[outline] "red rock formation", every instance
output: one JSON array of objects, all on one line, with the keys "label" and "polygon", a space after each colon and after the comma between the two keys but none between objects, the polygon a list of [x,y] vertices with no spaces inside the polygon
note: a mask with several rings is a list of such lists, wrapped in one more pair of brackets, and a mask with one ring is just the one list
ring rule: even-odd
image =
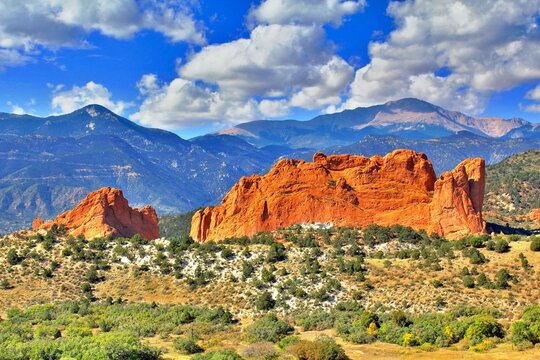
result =
[{"label": "red rock formation", "polygon": [[159,238],[158,218],[154,209],[148,205],[139,210],[139,209],[129,207],[128,202],[124,197],[121,190],[109,187],[105,187],[90,193],[73,209],[65,212],[56,217],[53,221],[44,223],[38,217],[32,224],[32,229],[50,229],[53,224],[64,225],[70,235],[76,236],[81,235],[88,239],[98,237],[129,237],[139,234],[144,238],[149,239]]},{"label": "red rock formation", "polygon": [[534,222],[536,221],[540,221],[540,208],[537,208],[530,210],[526,217],[527,219]]},{"label": "red rock formation", "polygon": [[191,236],[197,241],[220,240],[229,237],[252,235],[259,231],[269,231],[295,224],[318,222],[330,222],[337,226],[366,226],[372,224],[388,225],[399,224],[437,232],[448,237],[485,231],[481,212],[484,189],[484,163],[481,159],[467,160],[450,173],[446,173],[437,181],[431,163],[424,154],[418,154],[410,150],[397,150],[383,157],[377,156],[370,157],[343,155],[326,156],[320,153],[315,154],[313,163],[296,160],[281,160],[264,176],[255,175],[241,178],[223,199],[221,205],[197,211],[192,218]]},{"label": "red rock formation", "polygon": [[471,233],[476,233],[485,232],[485,223],[482,218],[482,210],[485,187],[485,164],[483,159],[477,158],[475,159],[468,159],[459,164],[454,170],[442,174],[435,184],[435,188],[431,210],[431,219],[435,231],[442,236],[446,236],[450,235],[454,237]]},{"label": "red rock formation", "polygon": [[39,217],[34,219],[31,226],[33,230],[37,230],[38,229],[43,225],[44,221],[40,218]]}]

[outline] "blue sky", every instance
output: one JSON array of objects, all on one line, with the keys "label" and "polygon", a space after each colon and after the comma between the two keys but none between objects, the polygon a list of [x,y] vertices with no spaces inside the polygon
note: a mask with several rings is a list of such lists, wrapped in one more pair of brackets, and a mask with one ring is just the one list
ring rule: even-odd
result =
[{"label": "blue sky", "polygon": [[496,0],[481,2],[440,1],[435,2],[424,0],[395,2],[351,0],[267,0],[261,1],[175,0],[97,0],[93,2],[51,0],[5,1],[0,4],[0,111],[45,115],[69,112],[86,104],[97,102],[143,125],[170,129],[187,138],[253,119],[307,119],[319,114],[381,103],[403,97],[414,96],[447,108],[479,116],[522,117],[531,121],[540,121],[540,35],[539,22],[540,0],[523,2]]}]

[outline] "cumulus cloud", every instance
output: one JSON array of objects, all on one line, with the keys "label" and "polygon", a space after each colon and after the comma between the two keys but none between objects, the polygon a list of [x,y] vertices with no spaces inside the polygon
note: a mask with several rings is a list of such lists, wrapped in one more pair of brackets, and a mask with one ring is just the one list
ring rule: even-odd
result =
[{"label": "cumulus cloud", "polygon": [[130,117],[144,125],[170,129],[175,129],[198,126],[205,122],[210,122],[216,127],[221,127],[227,124],[234,124],[260,117],[273,117],[285,115],[288,109],[285,102],[281,100],[266,100],[257,101],[253,99],[236,100],[232,99],[226,99],[221,92],[187,79],[177,78],[169,83],[160,83],[155,74],[145,74],[137,84],[140,93],[145,96],[139,110]]},{"label": "cumulus cloud", "polygon": [[245,98],[254,95],[260,95],[264,96],[286,94],[292,89],[310,85],[321,78],[315,73],[325,64],[331,60],[331,55],[325,43],[325,34],[322,28],[314,26],[280,25],[261,25],[252,30],[250,39],[241,39],[228,43],[205,47],[180,69],[180,75],[186,79],[203,81],[217,84],[222,92],[233,98]]},{"label": "cumulus cloud", "polygon": [[528,92],[527,91],[526,98],[529,99],[539,101],[540,101],[540,84],[533,89]]},{"label": "cumulus cloud", "polygon": [[306,84],[303,88],[292,96],[290,103],[293,106],[304,108],[312,110],[326,106],[338,104],[341,100],[340,94],[346,87],[354,76],[354,69],[348,63],[338,56],[332,56],[329,61],[324,64],[313,67],[315,71],[311,75],[310,84]]},{"label": "cumulus cloud", "polygon": [[98,104],[103,106],[120,115],[128,108],[133,106],[133,103],[122,101],[113,101],[111,92],[107,88],[100,84],[91,81],[81,87],[75,86],[68,90],[62,90],[64,86],[54,86],[53,95],[51,105],[54,110],[57,110],[61,113],[68,113],[90,104]]},{"label": "cumulus cloud", "polygon": [[522,1],[489,0],[485,1],[449,1],[410,0],[402,2],[391,2],[387,13],[395,19],[396,28],[385,41],[369,43],[370,62],[356,71],[355,78],[351,86],[350,97],[341,108],[351,108],[376,104],[406,96],[419,97],[440,105],[473,113],[482,111],[489,96],[493,92],[512,88],[523,83],[540,79],[540,30],[538,23],[540,0]]},{"label": "cumulus cloud", "polygon": [[[187,1],[129,0],[68,0],[2,0],[0,4],[0,66],[9,66],[24,63],[26,57],[37,52],[40,48],[79,47],[89,46],[84,37],[89,33],[96,31],[108,36],[120,39],[126,39],[145,29],[160,32],[172,41],[185,41],[198,44],[205,44],[205,39],[202,27],[194,18]],[[11,62],[6,61],[1,53],[9,50],[12,55]],[[14,54],[18,54],[20,58],[13,58]]]},{"label": "cumulus cloud", "polygon": [[[537,85],[536,87],[526,93],[525,98],[530,100],[539,101],[540,101],[540,85]],[[520,106],[522,107],[524,111],[531,112],[540,112],[540,104],[536,103],[532,104],[531,104],[524,106]]]},{"label": "cumulus cloud", "polygon": [[340,25],[344,16],[353,14],[363,9],[365,5],[365,0],[352,1],[330,0],[321,0],[317,1],[309,0],[267,0],[258,7],[252,9],[249,16],[254,19],[259,23],[266,24],[301,24],[306,25],[331,23],[335,25]]},{"label": "cumulus cloud", "polygon": [[18,115],[22,115],[27,113],[22,107],[9,101],[8,100],[7,105],[11,107],[11,113]]},{"label": "cumulus cloud", "polygon": [[344,16],[362,10],[364,1],[321,0],[316,2],[298,1],[280,1],[268,0],[250,11],[250,16],[258,22],[252,29],[248,38],[242,38],[226,43],[206,46],[178,68],[178,77],[169,83],[160,84],[154,75],[145,75],[138,83],[143,103],[133,118],[144,124],[172,128],[201,125],[205,121],[214,123],[220,126],[258,118],[271,118],[285,116],[292,107],[314,109],[341,103],[343,92],[354,76],[354,68],[334,53],[333,45],[327,40],[323,24],[328,23],[339,24]]}]

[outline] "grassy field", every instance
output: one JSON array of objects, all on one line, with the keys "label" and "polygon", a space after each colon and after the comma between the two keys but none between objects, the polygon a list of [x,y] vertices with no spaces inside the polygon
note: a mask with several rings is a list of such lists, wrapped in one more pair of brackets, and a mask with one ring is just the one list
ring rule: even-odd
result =
[{"label": "grassy field", "polygon": [[[355,344],[348,342],[336,337],[335,330],[329,330],[325,331],[313,331],[299,332],[300,339],[313,340],[322,335],[326,335],[337,338],[336,342],[341,345],[349,358],[353,360],[375,359],[386,360],[393,360],[397,359],[410,360],[416,359],[425,360],[528,360],[535,360],[540,358],[540,349],[533,349],[517,351],[515,347],[510,344],[502,344],[493,349],[488,350],[480,353],[461,351],[454,349],[436,349],[432,351],[423,351],[417,348],[407,347],[379,342],[368,344]],[[190,355],[185,355],[174,349],[172,342],[163,340],[158,337],[144,339],[144,342],[149,345],[161,348],[165,350],[163,359],[170,360],[186,360],[190,358]],[[222,342],[214,349],[223,348],[230,349],[240,353],[247,344],[243,343],[239,343],[233,339],[229,339]]]}]

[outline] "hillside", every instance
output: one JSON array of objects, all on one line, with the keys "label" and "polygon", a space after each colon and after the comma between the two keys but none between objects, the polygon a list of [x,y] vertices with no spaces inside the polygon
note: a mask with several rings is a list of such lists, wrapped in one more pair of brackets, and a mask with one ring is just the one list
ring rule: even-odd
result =
[{"label": "hillside", "polygon": [[[538,307],[526,308],[539,297],[536,272],[540,265],[540,241],[532,237],[506,236],[488,236],[470,237],[451,242],[403,227],[334,228],[323,229],[296,226],[271,233],[261,233],[251,237],[231,239],[224,243],[196,244],[185,237],[147,242],[139,237],[86,240],[68,237],[59,230],[39,234],[23,232],[0,239],[0,310],[10,318],[0,323],[0,334],[10,341],[0,343],[0,356],[18,343],[22,352],[43,349],[44,338],[49,348],[88,353],[94,343],[107,344],[108,351],[130,344],[130,349],[151,354],[146,359],[157,359],[157,351],[178,359],[185,350],[182,341],[191,340],[207,351],[234,350],[251,360],[255,351],[283,351],[291,343],[278,341],[293,333],[300,339],[314,341],[323,334],[338,342],[352,359],[359,358],[358,350],[370,354],[409,354],[411,358],[445,356],[449,350],[463,358],[470,358],[467,350],[489,354],[518,349],[532,348],[537,338],[510,325],[522,320],[525,327],[537,326]],[[539,356],[537,349],[519,353],[522,358]]]},{"label": "hillside", "polygon": [[229,143],[219,149],[200,142],[189,142],[168,131],[145,128],[115,114],[100,106],[92,105],[70,114],[45,118],[0,114],[0,232],[13,231],[29,225],[34,217],[49,219],[80,201],[88,192],[107,186],[121,188],[136,207],[149,203],[161,214],[183,212],[217,201],[239,177],[259,171],[270,165],[276,156],[269,151],[257,149],[241,140],[223,136],[218,140]]},{"label": "hillside", "polygon": [[522,224],[528,226],[534,226],[535,222],[528,215],[534,209],[540,209],[540,150],[530,150],[511,156],[497,164],[489,166],[486,171],[487,175],[485,209],[491,217],[514,224]]}]

